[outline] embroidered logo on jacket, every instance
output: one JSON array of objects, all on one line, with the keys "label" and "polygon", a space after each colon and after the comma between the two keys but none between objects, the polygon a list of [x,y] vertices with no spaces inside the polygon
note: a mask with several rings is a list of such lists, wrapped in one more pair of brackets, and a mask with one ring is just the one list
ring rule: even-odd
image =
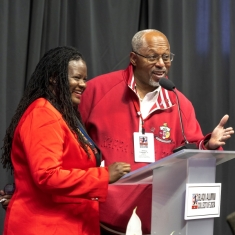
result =
[{"label": "embroidered logo on jacket", "polygon": [[170,138],[170,133],[171,129],[167,126],[167,123],[164,123],[163,125],[159,127],[159,131],[158,136],[155,136],[156,139],[160,141],[165,143],[169,143],[173,141]]}]

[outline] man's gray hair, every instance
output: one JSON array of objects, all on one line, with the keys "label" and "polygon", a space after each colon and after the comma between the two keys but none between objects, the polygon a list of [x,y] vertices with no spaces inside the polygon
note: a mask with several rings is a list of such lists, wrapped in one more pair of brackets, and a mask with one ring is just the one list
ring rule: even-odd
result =
[{"label": "man's gray hair", "polygon": [[139,50],[143,45],[143,41],[142,39],[144,34],[145,34],[149,32],[160,32],[160,31],[153,29],[144,29],[146,30],[142,30],[138,32],[133,36],[132,41],[132,50],[138,52]]}]

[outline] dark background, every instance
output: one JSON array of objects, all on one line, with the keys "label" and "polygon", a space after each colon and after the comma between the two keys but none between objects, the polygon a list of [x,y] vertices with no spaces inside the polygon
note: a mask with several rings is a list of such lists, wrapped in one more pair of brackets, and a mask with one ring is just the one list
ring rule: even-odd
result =
[{"label": "dark background", "polygon": [[[131,40],[134,34],[141,29],[154,28],[163,32],[168,38],[171,45],[171,50],[175,55],[169,77],[175,84],[192,102],[204,134],[212,131],[225,113],[230,115],[228,126],[235,126],[234,88],[235,84],[235,1],[231,0],[30,0],[0,0],[0,139],[2,140],[29,78],[42,55],[48,50],[59,45],[68,45],[77,47],[85,57],[88,65],[88,75],[90,79],[97,75],[124,68],[128,65],[131,46]],[[217,167],[217,182],[222,182],[222,190],[221,213],[220,218],[215,219],[214,235],[227,235],[232,234],[226,222],[226,216],[235,210],[235,160],[232,160]],[[0,190],[7,183],[13,182],[11,174],[0,166]],[[235,136],[225,145],[224,150],[235,150]],[[0,209],[0,232],[2,231],[5,211]]]}]

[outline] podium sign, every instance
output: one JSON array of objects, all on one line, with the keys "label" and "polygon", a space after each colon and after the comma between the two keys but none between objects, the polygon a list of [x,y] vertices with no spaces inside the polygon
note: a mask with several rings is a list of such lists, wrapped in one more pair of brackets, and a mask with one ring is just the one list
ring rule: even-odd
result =
[{"label": "podium sign", "polygon": [[184,220],[185,206],[185,202],[186,184],[189,183],[215,183],[216,166],[232,159],[235,158],[235,151],[226,151],[194,150],[184,149],[158,161],[136,170],[127,174],[114,184],[152,184],[152,207],[151,230],[152,235],[169,235],[174,231],[174,235],[178,234],[185,235],[196,235],[200,234],[204,235],[213,235],[214,218],[210,218],[191,220]]},{"label": "podium sign", "polygon": [[203,183],[199,184],[186,184],[186,189],[185,210],[185,220],[199,219],[210,218],[219,217],[220,215],[220,209],[221,187],[221,183],[211,183],[209,184]]}]

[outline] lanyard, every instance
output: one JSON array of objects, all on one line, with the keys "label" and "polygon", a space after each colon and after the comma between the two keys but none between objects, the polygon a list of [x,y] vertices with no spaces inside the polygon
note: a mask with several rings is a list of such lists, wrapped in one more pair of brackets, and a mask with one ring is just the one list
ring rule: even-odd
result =
[{"label": "lanyard", "polygon": [[137,100],[133,98],[132,100],[138,116],[140,117],[141,121],[142,130],[141,131],[143,135],[145,134],[144,121],[143,116],[142,118],[142,114],[140,110],[140,105],[138,101],[137,103]]},{"label": "lanyard", "polygon": [[79,120],[77,118],[78,124],[78,128],[83,135],[87,141],[89,145],[93,151],[94,154],[96,159],[97,166],[100,166],[101,160],[101,155],[100,151],[94,142],[90,137]]}]

